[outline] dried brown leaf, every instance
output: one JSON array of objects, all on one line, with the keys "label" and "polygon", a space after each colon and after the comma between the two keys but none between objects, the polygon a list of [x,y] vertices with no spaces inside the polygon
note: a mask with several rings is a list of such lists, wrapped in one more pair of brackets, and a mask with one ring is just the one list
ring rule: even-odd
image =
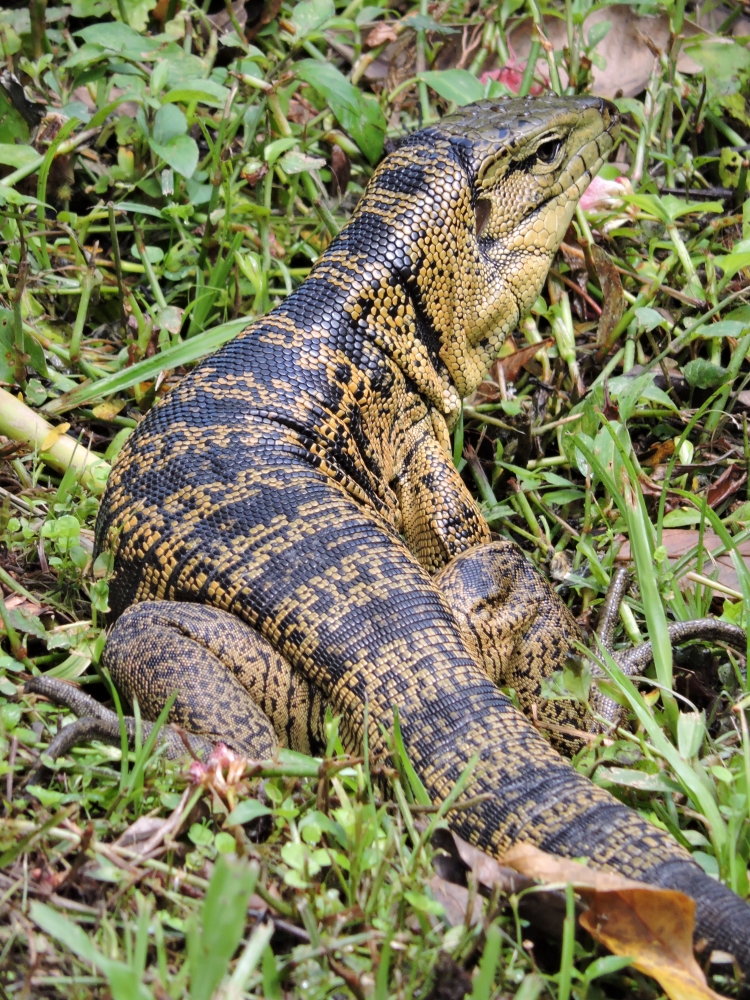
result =
[{"label": "dried brown leaf", "polygon": [[611,258],[602,248],[592,243],[590,249],[603,296],[602,311],[598,324],[596,341],[602,355],[606,354],[611,345],[612,335],[623,314],[625,306],[625,298],[620,275]]},{"label": "dried brown leaf", "polygon": [[514,383],[519,377],[524,366],[528,364],[535,356],[541,350],[552,345],[554,342],[553,338],[548,338],[536,344],[527,345],[518,349],[513,353],[498,360],[496,364],[502,367],[506,383]]},{"label": "dried brown leaf", "polygon": [[380,22],[368,33],[365,41],[366,47],[372,49],[386,42],[396,42],[398,36],[395,25],[390,22]]},{"label": "dried brown leaf", "polygon": [[710,487],[707,493],[707,503],[711,508],[715,508],[735,493],[747,480],[747,472],[741,469],[736,465],[729,465],[714,482]]},{"label": "dried brown leaf", "polygon": [[[471,897],[469,890],[463,886],[449,881],[436,874],[432,876],[428,882],[433,898],[444,906],[446,919],[451,926],[457,926],[465,923]],[[481,897],[474,895],[469,922],[472,926],[480,922],[482,918],[482,906]]]},{"label": "dried brown leaf", "polygon": [[[653,48],[664,51],[669,48],[670,30],[669,17],[664,14],[642,17],[629,5],[620,4],[596,9],[585,19],[583,30],[587,37],[594,26],[605,20],[611,21],[611,27],[596,49],[597,56],[602,57],[592,66],[593,92],[612,99],[618,92],[627,97],[635,96],[646,87],[654,64]],[[533,23],[530,18],[520,23],[511,34],[509,40],[517,58],[526,59],[530,48]],[[547,15],[544,19],[544,32],[555,50],[567,46],[566,21]],[[680,73],[701,73],[700,67],[681,50],[676,63]],[[683,35],[690,38],[702,30],[686,18],[683,25]],[[563,86],[568,82],[563,73]],[[544,60],[539,63],[540,70]]]},{"label": "dried brown leaf", "polygon": [[529,844],[518,844],[503,856],[503,863],[538,881],[572,883],[590,907],[580,918],[581,925],[597,940],[608,948],[613,954],[630,958],[634,967],[657,980],[671,1000],[717,1000],[718,996],[708,986],[704,975],[693,954],[694,901],[681,892],[644,885],[614,873],[591,869],[579,863],[548,854]]},{"label": "dried brown leaf", "polygon": [[675,442],[672,437],[664,441],[656,443],[647,454],[639,458],[640,464],[651,467],[655,467],[663,464],[674,454],[675,446]]},{"label": "dried brown leaf", "polygon": [[345,193],[350,179],[351,169],[351,164],[348,156],[344,150],[335,143],[331,149],[331,160],[330,164],[331,174],[331,194],[335,197],[340,197]]},{"label": "dried brown leaf", "polygon": [[629,957],[634,967],[657,980],[671,1000],[719,1000],[719,995],[709,988],[702,970],[695,959],[692,946],[695,904],[693,900],[679,892],[648,887],[592,893],[589,900],[590,907],[580,918],[581,925],[597,940],[615,954]]},{"label": "dried brown leaf", "polygon": [[[729,553],[715,556],[709,554],[714,550],[720,548],[723,544],[719,536],[707,529],[703,534],[702,541],[704,552],[702,571],[704,575],[716,578],[722,585],[736,591],[742,590]],[[661,544],[665,547],[669,560],[676,562],[702,542],[699,529],[686,528],[672,528],[662,530]],[[750,539],[737,543],[736,548],[741,558],[750,566]],[[617,562],[630,562],[632,558],[629,540],[625,540],[617,555]],[[683,572],[688,573],[695,566],[686,566]],[[684,581],[684,586],[693,585],[688,581]]]}]

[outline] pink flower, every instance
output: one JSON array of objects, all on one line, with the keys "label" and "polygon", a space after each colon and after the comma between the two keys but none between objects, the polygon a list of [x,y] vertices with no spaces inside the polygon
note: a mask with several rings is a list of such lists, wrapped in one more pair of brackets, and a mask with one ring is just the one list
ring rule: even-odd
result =
[{"label": "pink flower", "polygon": [[[505,85],[514,95],[519,92],[526,64],[517,62],[514,56],[504,67],[485,72],[480,77],[480,83],[484,84],[489,80],[495,80]],[[538,96],[543,93],[544,87],[538,84],[532,84],[530,91],[531,96]]]},{"label": "pink flower", "polygon": [[580,200],[581,209],[585,211],[593,211],[616,207],[623,195],[632,194],[632,188],[628,178],[622,176],[608,180],[597,176],[592,181]]}]

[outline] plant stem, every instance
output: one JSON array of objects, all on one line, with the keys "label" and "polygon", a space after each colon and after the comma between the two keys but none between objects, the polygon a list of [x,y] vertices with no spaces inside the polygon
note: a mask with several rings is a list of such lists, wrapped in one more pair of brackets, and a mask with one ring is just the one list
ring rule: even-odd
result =
[{"label": "plant stem", "polygon": [[[416,73],[418,77],[427,70],[426,53],[426,33],[424,28],[418,28],[416,35]],[[418,84],[418,89],[422,121],[423,125],[429,122],[431,115],[427,85],[421,78]],[[429,17],[428,0],[420,0],[420,17]]]},{"label": "plant stem", "polygon": [[44,444],[43,456],[46,462],[58,471],[64,473],[70,467],[76,469],[84,486],[94,492],[101,492],[110,466],[98,455],[89,451],[78,441],[55,428],[24,403],[7,391],[0,389],[0,434],[42,451]]},{"label": "plant stem", "polygon": [[86,269],[81,281],[81,292],[78,309],[69,347],[70,362],[77,365],[80,359],[80,353],[82,338],[90,300],[95,281],[93,264]]}]

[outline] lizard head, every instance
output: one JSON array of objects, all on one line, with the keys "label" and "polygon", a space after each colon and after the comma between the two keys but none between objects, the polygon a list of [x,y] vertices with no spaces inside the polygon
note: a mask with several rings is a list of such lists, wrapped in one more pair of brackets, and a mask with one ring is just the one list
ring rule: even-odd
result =
[{"label": "lizard head", "polygon": [[313,273],[340,287],[342,268],[351,279],[344,308],[360,329],[378,342],[451,422],[458,414],[461,398],[473,392],[485,375],[505,338],[535,301],[572,217],[579,198],[611,150],[619,130],[619,115],[613,105],[596,97],[563,98],[549,97],[479,101],[409,136],[378,166],[351,220],[320,261]]},{"label": "lizard head", "polygon": [[[424,253],[416,271],[423,306],[440,337],[440,357],[459,396],[469,395],[482,380],[504,339],[537,298],[552,260],[568,228],[578,200],[610,152],[619,131],[619,114],[612,104],[596,97],[564,98],[547,97],[478,102],[442,119],[427,131],[434,140],[447,142],[467,181],[456,193],[447,233],[435,243],[436,258]],[[446,310],[446,296],[436,275],[441,249],[454,259],[451,304]]]}]

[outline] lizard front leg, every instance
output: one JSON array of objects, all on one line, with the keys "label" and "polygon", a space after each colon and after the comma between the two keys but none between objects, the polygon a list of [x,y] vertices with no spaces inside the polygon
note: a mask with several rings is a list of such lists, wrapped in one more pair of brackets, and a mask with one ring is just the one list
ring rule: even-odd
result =
[{"label": "lizard front leg", "polygon": [[402,511],[402,531],[409,549],[434,576],[478,661],[489,678],[499,687],[512,687],[525,714],[551,725],[552,742],[566,754],[579,749],[581,741],[559,731],[559,727],[589,731],[594,723],[585,706],[571,700],[543,701],[542,681],[564,666],[575,642],[584,638],[566,605],[515,543],[507,541],[492,542],[489,528],[451,460],[447,427],[437,412],[412,425],[407,434],[396,489]]},{"label": "lizard front leg", "polygon": [[459,553],[491,541],[490,529],[451,460],[450,441],[444,418],[435,410],[428,412],[405,432],[401,445],[394,486],[402,516],[401,530],[409,550],[432,575],[441,570]]}]

